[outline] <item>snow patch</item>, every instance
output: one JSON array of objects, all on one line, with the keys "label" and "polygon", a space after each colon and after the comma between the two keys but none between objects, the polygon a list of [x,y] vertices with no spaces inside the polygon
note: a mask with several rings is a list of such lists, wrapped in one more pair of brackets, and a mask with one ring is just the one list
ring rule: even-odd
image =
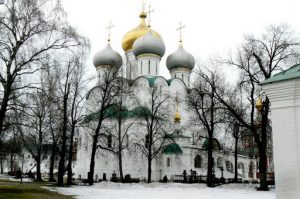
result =
[{"label": "snow patch", "polygon": [[170,183],[164,184],[160,183],[142,184],[143,183],[135,184],[126,184],[106,182],[102,182],[90,187],[88,186],[75,186],[68,188],[56,188],[61,193],[67,195],[75,195],[77,199],[155,199],[200,199],[214,199],[218,198],[227,199],[275,199],[275,191],[273,190],[266,192],[260,192],[255,190],[254,186],[246,184],[234,184],[224,185],[214,188],[209,188],[204,184],[192,184]]}]

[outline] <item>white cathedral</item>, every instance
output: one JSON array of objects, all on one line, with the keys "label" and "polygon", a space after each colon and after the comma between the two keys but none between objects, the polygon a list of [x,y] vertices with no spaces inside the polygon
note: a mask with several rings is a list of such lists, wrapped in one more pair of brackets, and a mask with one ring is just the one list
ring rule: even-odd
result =
[{"label": "white cathedral", "polygon": [[[195,65],[195,58],[183,48],[181,39],[177,50],[168,56],[166,62],[166,66],[170,72],[171,76],[168,80],[161,76],[159,72],[161,67],[160,62],[165,53],[165,45],[161,36],[148,25],[145,20],[147,15],[144,11],[139,15],[140,21],[138,26],[124,35],[122,46],[125,52],[126,60],[124,66],[121,55],[112,49],[109,42],[104,49],[95,54],[93,62],[99,76],[107,70],[114,68],[118,71],[121,67],[125,67],[125,71],[126,87],[146,106],[150,96],[150,88],[154,86],[158,86],[163,90],[162,95],[167,94],[173,97],[172,107],[169,111],[174,125],[171,125],[170,129],[175,143],[171,143],[163,148],[152,161],[152,181],[161,181],[165,175],[170,180],[176,180],[176,176],[182,175],[184,169],[188,173],[192,170],[197,172],[197,175],[206,175],[207,159],[207,152],[205,146],[205,139],[195,140],[195,129],[190,125],[191,121],[191,112],[187,106],[186,100],[191,88],[191,73]],[[137,150],[131,150],[131,143],[135,142],[139,139],[143,140],[147,133],[144,127],[139,126],[137,122],[130,130],[126,138],[126,146],[122,153],[123,155],[123,175],[130,174],[132,178],[138,178],[142,180],[147,178],[147,159],[141,151]],[[90,166],[91,145],[91,141],[88,130],[82,130],[79,136],[77,150],[77,157],[74,166],[75,178],[87,178]],[[118,158],[108,150],[98,150],[95,162],[95,166],[94,179],[101,179],[104,173],[109,179],[114,172],[119,177],[119,169]],[[216,148],[213,153],[214,159],[214,169],[216,177],[221,178],[221,167],[224,167],[224,177],[232,178],[234,170],[234,156],[231,151],[227,151],[221,148],[217,140],[215,138]],[[239,177],[246,179],[256,179],[256,160],[239,154],[238,161],[238,167]],[[93,98],[87,100],[86,105],[86,114],[91,114],[95,111],[93,105]],[[128,109],[134,109],[135,104],[127,98],[126,105]],[[113,147],[114,144],[112,139],[108,137],[107,142],[108,147]],[[133,119],[129,117],[125,123],[131,122]],[[94,92],[94,98],[98,95]]]}]

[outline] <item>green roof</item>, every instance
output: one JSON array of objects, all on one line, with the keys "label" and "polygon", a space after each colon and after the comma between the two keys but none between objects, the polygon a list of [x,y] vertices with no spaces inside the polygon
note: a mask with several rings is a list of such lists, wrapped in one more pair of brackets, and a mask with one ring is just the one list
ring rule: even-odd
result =
[{"label": "green roof", "polygon": [[163,149],[163,153],[166,154],[182,154],[183,152],[179,145],[175,143],[172,143],[168,145]]},{"label": "green roof", "polygon": [[[149,85],[151,87],[153,87],[156,79],[161,76],[157,76],[155,77],[144,77],[148,79]],[[166,80],[168,85],[169,87],[172,81],[173,80],[175,79],[173,78],[171,79]]]},{"label": "green roof", "polygon": [[153,86],[157,77],[145,77],[148,79],[150,87],[154,87]]},{"label": "green roof", "polygon": [[266,84],[280,81],[292,79],[296,78],[300,78],[300,64],[297,64],[293,66],[292,67],[277,74],[268,79],[263,82],[262,83],[262,84]]},{"label": "green roof", "polygon": [[[151,111],[146,107],[140,106],[133,108],[135,109],[129,110],[125,107],[121,107],[123,108],[120,110],[117,109],[119,108],[115,105],[111,105],[110,108],[109,106],[105,112],[105,117],[112,118],[116,118],[120,116],[123,118],[138,117],[144,116],[146,115],[150,116],[151,115]],[[95,112],[94,112],[86,116],[83,122],[83,123],[87,123],[91,121],[97,120],[99,117],[99,111]]]}]

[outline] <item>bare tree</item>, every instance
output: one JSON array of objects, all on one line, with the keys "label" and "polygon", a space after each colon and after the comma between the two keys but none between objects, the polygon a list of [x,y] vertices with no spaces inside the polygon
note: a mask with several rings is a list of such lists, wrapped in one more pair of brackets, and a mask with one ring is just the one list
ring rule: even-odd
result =
[{"label": "bare tree", "polygon": [[84,115],[83,114],[83,105],[86,95],[87,91],[86,89],[88,82],[89,84],[89,79],[87,79],[85,73],[84,66],[81,59],[79,57],[76,62],[75,68],[73,69],[70,87],[70,102],[69,110],[70,108],[69,124],[70,128],[68,156],[69,157],[68,162],[67,169],[68,173],[67,184],[70,185],[72,184],[72,163],[73,159],[74,139],[76,136],[77,128],[79,124],[83,119]]},{"label": "bare tree", "polygon": [[66,49],[73,48],[82,44],[80,37],[76,32],[65,20],[65,16],[60,1],[46,0],[26,0],[22,1],[12,0],[5,1],[0,12],[0,84],[1,82],[0,91],[0,137],[3,131],[6,114],[11,108],[11,105],[13,98],[18,98],[22,94],[14,96],[12,94],[14,92],[31,86],[32,81],[17,85],[16,86],[15,82],[21,80],[36,72],[40,67],[43,62],[47,61],[49,56],[55,51],[62,49]]},{"label": "bare tree", "polygon": [[[160,153],[171,136],[168,133],[169,126],[170,122],[170,105],[171,99],[170,95],[163,90],[162,86],[158,85],[154,85],[147,90],[150,96],[145,96],[146,100],[144,99],[137,99],[139,107],[135,109],[136,114],[139,118],[140,122],[139,123],[143,128],[146,132],[145,137],[139,138],[135,144],[147,158],[148,168],[148,173],[147,182],[151,184],[152,170],[152,160]],[[144,135],[144,133],[141,134]]]},{"label": "bare tree", "polygon": [[127,80],[121,78],[117,81],[120,90],[117,96],[116,103],[111,106],[108,114],[112,124],[112,127],[108,128],[108,135],[103,137],[103,139],[99,142],[98,146],[101,150],[105,150],[110,152],[118,158],[118,162],[121,183],[124,179],[123,174],[123,150],[128,148],[128,134],[130,130],[133,126],[136,120],[131,116],[129,111],[126,106],[126,102],[124,102],[128,96],[132,94],[127,87],[125,81]]},{"label": "bare tree", "polygon": [[65,162],[67,154],[68,128],[69,130],[69,116],[70,112],[69,108],[70,108],[69,104],[71,95],[71,88],[72,76],[75,71],[76,71],[78,63],[78,59],[75,57],[73,57],[64,63],[58,63],[61,67],[57,74],[58,75],[59,83],[59,91],[61,100],[58,107],[61,112],[62,117],[61,120],[61,135],[60,140],[61,142],[59,154],[60,158],[59,162],[58,175],[58,180],[57,185],[60,186],[64,186],[63,177],[65,173]]},{"label": "bare tree", "polygon": [[27,93],[27,104],[25,109],[23,112],[23,120],[21,125],[25,128],[20,127],[18,128],[22,128],[22,136],[24,147],[30,152],[32,156],[36,161],[37,181],[42,181],[41,172],[41,165],[42,157],[45,153],[45,145],[48,140],[48,129],[49,127],[48,122],[48,118],[49,102],[46,94],[44,90],[40,89],[36,89],[35,93]]},{"label": "bare tree", "polygon": [[107,128],[105,127],[104,122],[109,116],[108,112],[110,107],[117,102],[118,96],[120,92],[120,88],[118,82],[120,78],[118,78],[118,71],[114,68],[107,68],[106,70],[99,74],[99,81],[97,85],[90,90],[87,96],[87,100],[86,109],[90,114],[85,118],[85,122],[91,122],[93,127],[91,134],[90,132],[90,137],[92,141],[91,154],[90,168],[88,177],[89,185],[93,185],[93,180],[95,164],[95,159],[97,151],[99,148],[99,143],[103,136],[106,136],[106,132]]},{"label": "bare tree", "polygon": [[51,152],[50,158],[49,177],[49,182],[55,182],[54,175],[54,168],[55,160],[59,151],[58,147],[58,143],[60,139],[60,134],[61,132],[60,127],[60,123],[61,113],[58,108],[58,103],[60,102],[57,91],[58,89],[58,81],[59,81],[56,71],[57,73],[56,67],[58,66],[49,66],[42,70],[41,76],[42,80],[41,85],[41,89],[43,89],[46,94],[47,98],[45,100],[49,101],[48,102],[48,126],[49,144]]},{"label": "bare tree", "polygon": [[256,37],[251,35],[245,37],[245,43],[238,49],[237,56],[221,61],[221,62],[238,68],[241,73],[241,80],[239,84],[243,89],[243,93],[248,100],[249,106],[249,116],[245,118],[240,117],[238,110],[229,103],[229,99],[225,99],[219,95],[218,98],[236,118],[238,121],[252,133],[258,148],[259,154],[260,190],[268,190],[267,175],[267,143],[270,109],[270,102],[268,97],[266,96],[262,105],[263,105],[259,111],[261,115],[260,128],[257,128],[257,119],[255,115],[255,108],[256,100],[261,92],[260,84],[266,79],[270,78],[273,73],[280,70],[288,66],[299,61],[299,41],[286,25],[270,25],[261,37]]},{"label": "bare tree", "polygon": [[219,102],[216,97],[216,90],[222,88],[219,86],[223,83],[221,78],[217,71],[211,71],[207,70],[207,74],[202,70],[199,69],[196,73],[197,77],[197,81],[196,81],[190,94],[188,100],[188,104],[190,109],[195,115],[195,120],[199,125],[203,127],[207,134],[208,146],[207,151],[208,155],[207,178],[207,187],[214,187],[213,164],[213,158],[212,154],[213,150],[213,140],[215,137],[215,132],[218,124],[223,123],[224,119],[222,111],[223,108]]}]

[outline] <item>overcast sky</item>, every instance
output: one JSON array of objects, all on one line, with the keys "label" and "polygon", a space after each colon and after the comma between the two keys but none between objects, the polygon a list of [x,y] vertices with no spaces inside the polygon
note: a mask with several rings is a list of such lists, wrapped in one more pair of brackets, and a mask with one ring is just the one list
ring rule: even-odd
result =
[{"label": "overcast sky", "polygon": [[[198,59],[204,62],[211,56],[217,54],[225,54],[236,48],[242,41],[245,34],[249,33],[258,34],[262,33],[265,27],[269,24],[288,23],[294,31],[300,33],[300,0],[146,0],[146,11],[149,4],[156,10],[151,14],[152,28],[161,34],[166,46],[166,53],[161,63],[160,74],[169,78],[169,73],[165,65],[165,60],[168,55],[176,50],[178,46],[178,33],[176,30],[181,20],[186,27],[183,31],[183,41],[184,48]],[[112,47],[123,56],[124,52],[121,46],[122,40],[125,33],[134,28],[139,24],[139,14],[142,8],[142,0],[61,0],[67,13],[69,22],[78,29],[79,32],[90,40],[91,44],[91,55],[88,61],[88,66],[91,72],[96,72],[92,64],[92,57],[97,51],[101,50],[106,46],[107,32],[106,27],[111,19],[114,26],[112,30],[111,43]]]}]

